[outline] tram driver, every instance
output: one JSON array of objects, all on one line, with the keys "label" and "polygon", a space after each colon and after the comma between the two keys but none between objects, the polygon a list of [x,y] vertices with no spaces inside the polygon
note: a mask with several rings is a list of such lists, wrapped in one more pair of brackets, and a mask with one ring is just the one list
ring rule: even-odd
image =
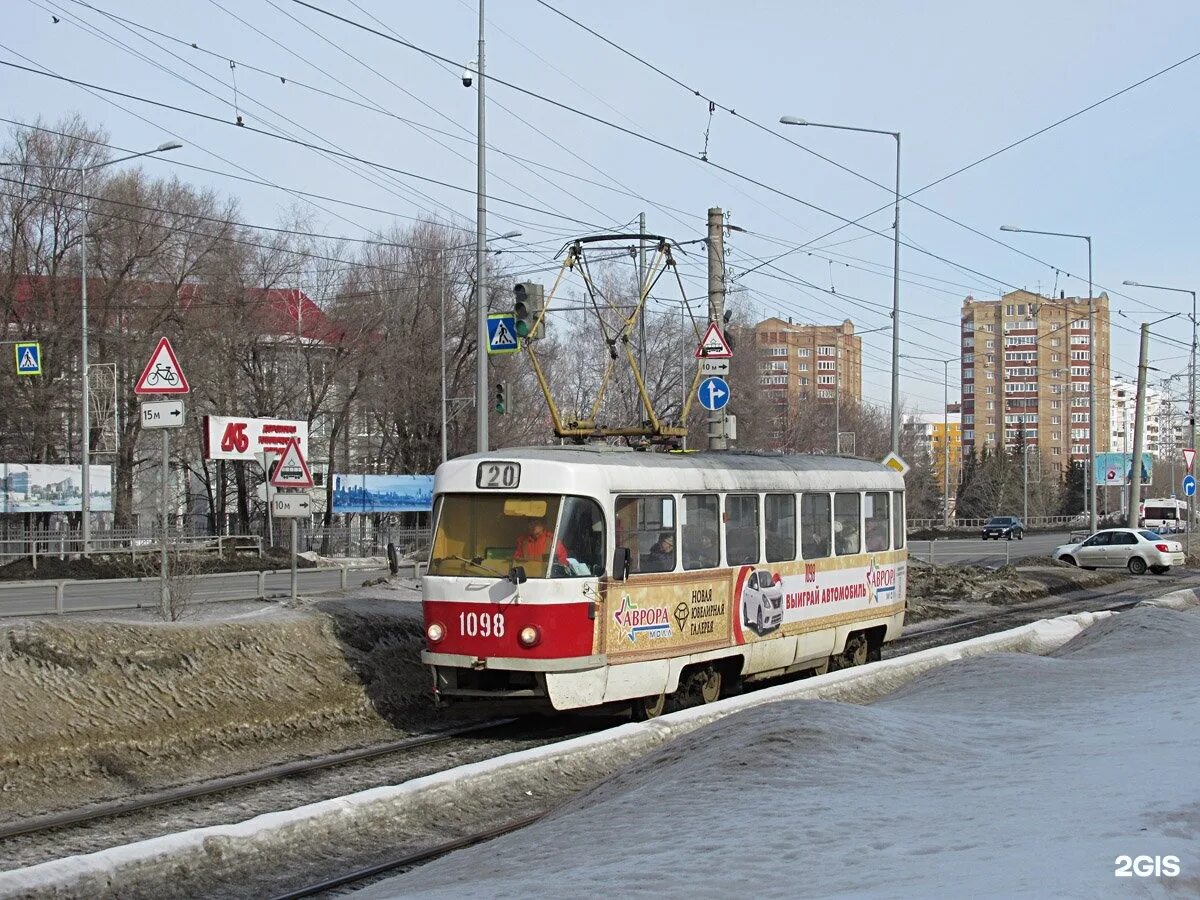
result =
[{"label": "tram driver", "polygon": [[[552,534],[542,518],[535,518],[530,523],[525,533],[518,537],[513,557],[514,563],[537,563],[546,564],[551,551]],[[566,548],[562,541],[556,541],[554,549],[555,562],[563,566],[568,565],[568,557]]]}]

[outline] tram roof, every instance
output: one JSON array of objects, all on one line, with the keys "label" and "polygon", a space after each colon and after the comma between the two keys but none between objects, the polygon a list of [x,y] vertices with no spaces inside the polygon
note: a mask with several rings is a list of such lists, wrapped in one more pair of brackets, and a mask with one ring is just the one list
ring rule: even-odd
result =
[{"label": "tram roof", "polygon": [[881,473],[897,475],[894,471],[878,462],[852,457],[829,455],[789,454],[737,451],[660,452],[638,451],[626,447],[594,445],[544,446],[506,448],[482,454],[473,454],[457,458],[450,462],[460,462],[492,460],[540,461],[579,465],[596,465],[640,469],[688,470],[702,472],[809,473]]}]

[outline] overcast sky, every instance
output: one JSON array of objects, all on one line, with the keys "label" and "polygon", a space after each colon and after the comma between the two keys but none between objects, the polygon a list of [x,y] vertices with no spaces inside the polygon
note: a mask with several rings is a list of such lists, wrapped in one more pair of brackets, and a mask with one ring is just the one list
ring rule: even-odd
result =
[{"label": "overcast sky", "polygon": [[[684,242],[702,236],[707,207],[722,206],[745,232],[730,236],[727,260],[735,274],[888,203],[894,175],[894,141],[888,136],[776,125],[779,115],[903,132],[903,190],[918,188],[1200,51],[1200,26],[1189,2],[928,2],[554,3],[564,12],[726,108],[709,116],[709,103],[531,0],[493,0],[487,7],[487,72],[600,120],[594,121],[492,81],[488,90],[490,233],[522,231],[507,260],[528,270],[544,268],[569,236],[625,226],[645,211],[649,230]],[[270,224],[299,204],[320,231],[360,238],[376,236],[399,217],[438,216],[472,231],[474,219],[476,93],[461,84],[461,66],[476,56],[477,4],[468,1],[313,0],[318,5],[455,61],[449,65],[286,0],[97,0],[8,0],[0,58],[218,118],[209,120],[4,67],[0,72],[0,114],[14,121],[51,123],[74,111],[106,129],[114,146],[140,151],[174,135],[188,146],[145,166],[235,195],[245,223]],[[902,209],[902,352],[917,356],[955,356],[962,296],[993,297],[1012,286],[1086,294],[1086,248],[1082,241],[999,233],[1000,224],[1092,234],[1095,244],[1095,282],[1113,298],[1114,372],[1135,374],[1137,322],[1191,309],[1190,296],[1122,287],[1123,279],[1200,288],[1195,219],[1198,198],[1196,101],[1198,58],[913,198],[1034,258],[1029,258],[906,201]],[[891,301],[890,208],[848,228],[739,279],[760,311],[808,322],[853,319],[860,330],[886,328]],[[941,365],[906,361],[902,392],[922,412],[941,409]],[[890,340],[886,330],[866,337],[864,380],[868,398],[887,398]],[[249,127],[302,138],[409,174],[373,170],[232,125],[238,112]],[[184,162],[375,208],[378,213],[322,199],[314,207],[286,191],[183,168]],[[1157,339],[1151,352],[1163,376],[1185,370],[1187,347]],[[688,296],[703,295],[704,249],[696,246],[682,265]],[[751,119],[880,183],[877,187],[741,120]],[[1183,316],[1154,330],[1188,342],[1189,323]],[[676,153],[605,125],[615,124],[685,152]],[[303,84],[351,98],[363,106],[315,93]],[[116,46],[78,26],[86,24],[127,46]],[[660,312],[679,294],[664,289]]]}]

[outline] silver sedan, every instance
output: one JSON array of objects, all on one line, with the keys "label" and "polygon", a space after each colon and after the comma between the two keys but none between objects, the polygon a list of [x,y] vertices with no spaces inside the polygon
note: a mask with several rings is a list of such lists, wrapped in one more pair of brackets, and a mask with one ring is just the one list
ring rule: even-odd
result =
[{"label": "silver sedan", "polygon": [[1133,575],[1140,575],[1149,570],[1155,574],[1164,574],[1174,565],[1183,565],[1185,561],[1183,547],[1179,542],[1165,539],[1156,532],[1140,529],[1119,528],[1099,531],[1082,542],[1060,546],[1053,551],[1052,558],[1087,569],[1106,568],[1127,568]]}]

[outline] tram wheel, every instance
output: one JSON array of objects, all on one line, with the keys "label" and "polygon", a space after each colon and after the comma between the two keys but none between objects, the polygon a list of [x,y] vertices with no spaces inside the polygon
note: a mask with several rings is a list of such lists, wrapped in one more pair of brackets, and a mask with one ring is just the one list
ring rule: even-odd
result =
[{"label": "tram wheel", "polygon": [[668,697],[664,694],[637,699],[632,702],[632,719],[639,722],[657,718],[665,714],[668,710]]},{"label": "tram wheel", "polygon": [[830,657],[829,666],[829,671],[835,671],[863,665],[869,661],[870,647],[867,637],[864,633],[855,633],[847,639],[843,653]]},{"label": "tram wheel", "polygon": [[710,666],[698,673],[696,677],[702,702],[706,704],[713,703],[721,698],[723,687],[723,675],[720,669],[714,666]]}]

